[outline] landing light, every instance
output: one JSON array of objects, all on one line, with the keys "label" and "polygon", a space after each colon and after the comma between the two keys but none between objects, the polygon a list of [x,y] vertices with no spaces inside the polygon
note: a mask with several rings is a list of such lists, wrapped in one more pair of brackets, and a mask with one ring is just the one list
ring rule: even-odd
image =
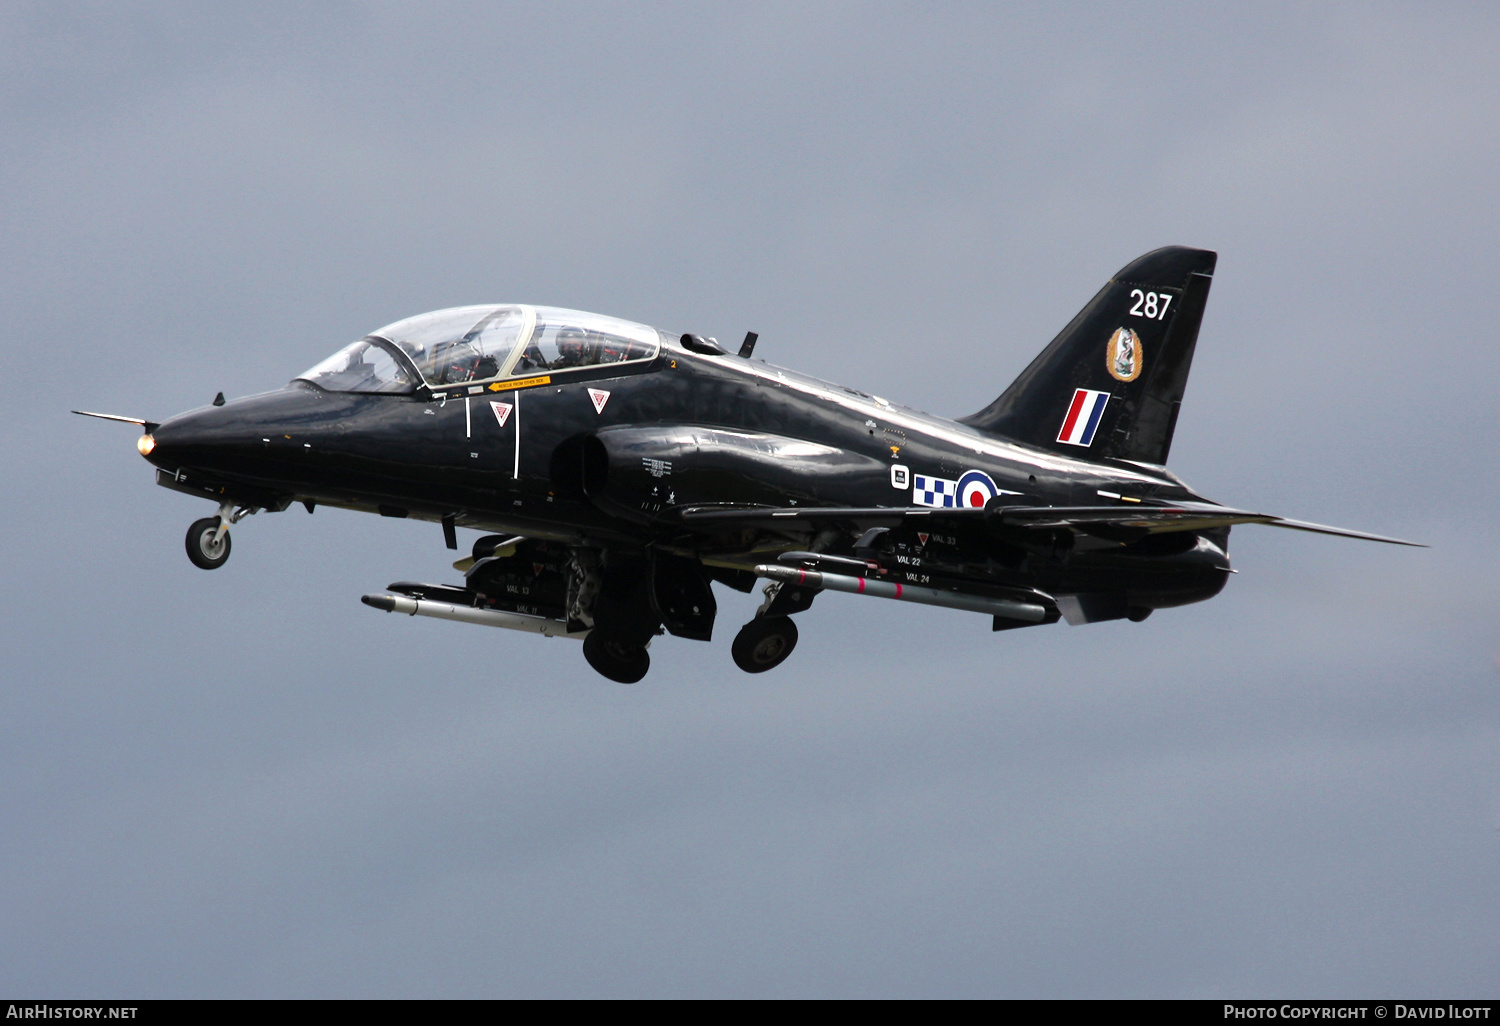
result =
[{"label": "landing light", "polygon": [[153,435],[149,433],[145,433],[138,438],[137,447],[141,455],[145,456],[149,456],[154,449],[156,442]]}]

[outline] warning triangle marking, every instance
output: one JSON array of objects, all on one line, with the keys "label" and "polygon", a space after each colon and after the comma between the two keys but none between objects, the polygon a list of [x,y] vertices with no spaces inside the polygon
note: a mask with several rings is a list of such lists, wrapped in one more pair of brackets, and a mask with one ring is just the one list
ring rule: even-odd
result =
[{"label": "warning triangle marking", "polygon": [[513,404],[495,401],[491,401],[490,405],[499,424],[502,428],[506,425],[507,420],[513,408]]},{"label": "warning triangle marking", "polygon": [[596,414],[601,414],[611,394],[609,391],[590,388],[587,391],[596,411]]},{"label": "warning triangle marking", "polygon": [[918,532],[917,536],[922,546],[926,545],[929,537],[929,533]]}]

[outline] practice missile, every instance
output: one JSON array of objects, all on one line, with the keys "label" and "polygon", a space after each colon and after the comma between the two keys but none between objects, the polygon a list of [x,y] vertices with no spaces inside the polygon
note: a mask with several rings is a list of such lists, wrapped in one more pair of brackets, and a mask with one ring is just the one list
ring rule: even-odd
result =
[{"label": "practice missile", "polygon": [[438,618],[539,634],[548,637],[561,637],[581,640],[588,634],[588,630],[569,633],[565,622],[544,617],[530,616],[506,611],[476,608],[438,601],[389,594],[363,595],[361,601],[374,608],[385,611]]},{"label": "practice missile", "polygon": [[756,575],[815,589],[823,589],[972,611],[1030,623],[1042,623],[1048,619],[1049,611],[1042,605],[1009,599],[967,594],[919,586],[832,573],[763,564],[755,567]]}]

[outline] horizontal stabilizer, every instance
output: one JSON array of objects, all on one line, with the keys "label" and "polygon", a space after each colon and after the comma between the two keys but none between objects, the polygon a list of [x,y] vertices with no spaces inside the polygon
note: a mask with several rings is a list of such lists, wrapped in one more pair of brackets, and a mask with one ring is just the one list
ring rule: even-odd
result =
[{"label": "horizontal stabilizer", "polygon": [[1426,544],[1363,532],[1283,518],[1276,518],[1265,522],[1272,526],[1287,528],[1311,532],[1413,547],[1430,547]]}]

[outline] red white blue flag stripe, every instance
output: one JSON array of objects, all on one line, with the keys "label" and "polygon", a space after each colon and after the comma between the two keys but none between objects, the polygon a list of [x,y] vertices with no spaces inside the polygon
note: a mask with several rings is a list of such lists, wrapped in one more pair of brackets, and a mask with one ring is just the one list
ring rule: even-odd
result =
[{"label": "red white blue flag stripe", "polygon": [[1110,397],[1110,392],[1076,389],[1057,438],[1058,442],[1088,447],[1092,443],[1104,410]]}]

